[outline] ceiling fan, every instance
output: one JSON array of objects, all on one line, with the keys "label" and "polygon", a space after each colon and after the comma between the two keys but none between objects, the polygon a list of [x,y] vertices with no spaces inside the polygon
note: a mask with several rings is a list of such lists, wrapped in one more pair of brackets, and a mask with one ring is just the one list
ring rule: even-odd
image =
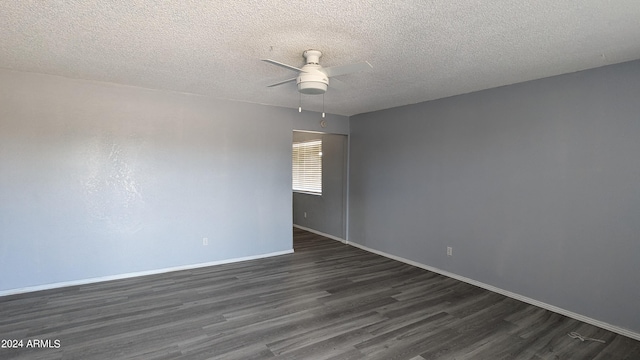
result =
[{"label": "ceiling fan", "polygon": [[[319,60],[322,55],[321,51],[311,49],[303,52],[303,56],[306,60],[306,64],[300,68],[269,59],[263,59],[263,61],[298,72],[298,76],[269,85],[267,87],[272,87],[295,81],[297,83],[298,91],[303,94],[324,94],[329,86],[333,88],[339,88],[344,87],[344,83],[332,77],[334,77],[371,69],[372,67],[367,61],[363,62],[351,64],[328,67],[324,68],[319,64]],[[329,78],[332,78],[330,82]]]}]

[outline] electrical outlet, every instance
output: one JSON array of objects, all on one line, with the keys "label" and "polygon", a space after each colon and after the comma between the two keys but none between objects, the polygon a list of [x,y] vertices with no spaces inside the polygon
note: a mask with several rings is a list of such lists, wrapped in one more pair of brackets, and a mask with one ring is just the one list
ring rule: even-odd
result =
[{"label": "electrical outlet", "polygon": [[447,247],[447,256],[452,256],[452,247]]},{"label": "electrical outlet", "polygon": [[205,237],[202,239],[203,245],[204,246],[208,245],[208,238]]},{"label": "electrical outlet", "polygon": [[307,212],[304,212],[304,218],[307,218]]}]

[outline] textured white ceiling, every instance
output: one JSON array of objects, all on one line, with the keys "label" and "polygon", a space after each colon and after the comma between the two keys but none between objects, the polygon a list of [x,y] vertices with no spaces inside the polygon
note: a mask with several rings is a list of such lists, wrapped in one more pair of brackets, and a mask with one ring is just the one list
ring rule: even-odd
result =
[{"label": "textured white ceiling", "polygon": [[[275,0],[256,1],[66,0],[0,1],[0,67],[10,69],[199,94],[220,98],[297,108],[299,99],[294,83],[272,88],[265,85],[296,76],[294,72],[262,62],[260,58],[269,58],[297,66],[304,64],[302,50],[313,48],[323,51],[322,66],[331,66],[367,60],[373,65],[373,70],[339,77],[350,86],[345,89],[330,89],[325,96],[325,108],[328,113],[351,115],[631,60],[640,59],[640,0],[467,0],[348,1],[340,0],[308,1]],[[307,95],[302,98],[304,108],[315,111],[322,110],[322,95]]]}]

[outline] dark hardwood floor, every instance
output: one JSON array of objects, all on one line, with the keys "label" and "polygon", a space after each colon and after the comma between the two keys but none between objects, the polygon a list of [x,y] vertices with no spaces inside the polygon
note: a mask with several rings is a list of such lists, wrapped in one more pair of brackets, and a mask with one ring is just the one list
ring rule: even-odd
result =
[{"label": "dark hardwood floor", "polygon": [[[10,296],[0,298],[0,338],[23,340],[22,349],[0,349],[0,359],[361,359],[640,359],[640,342],[480,288],[296,229],[294,233],[295,254],[218,266]],[[607,342],[583,341],[566,336],[572,331]],[[26,348],[27,341],[43,340],[45,348]]]}]

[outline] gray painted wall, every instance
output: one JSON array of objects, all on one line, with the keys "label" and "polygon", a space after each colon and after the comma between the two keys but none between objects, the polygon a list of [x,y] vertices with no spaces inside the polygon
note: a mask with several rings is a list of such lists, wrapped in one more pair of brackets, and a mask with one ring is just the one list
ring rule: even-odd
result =
[{"label": "gray painted wall", "polygon": [[[266,254],[292,250],[291,187],[291,145],[293,128],[314,122],[321,115],[310,113],[299,114],[295,110],[216,100],[197,96],[68,79],[58,77],[0,70],[0,275],[0,291]],[[209,246],[203,246],[202,237],[209,237]]]},{"label": "gray painted wall", "polygon": [[[306,141],[316,139],[322,139],[323,143],[322,170],[323,191],[321,196],[293,192],[293,223],[311,229],[343,239],[346,235],[346,205],[347,139],[346,135],[294,132],[293,141]],[[306,211],[307,217],[303,217]]]},{"label": "gray painted wall", "polygon": [[[617,326],[640,333],[640,287],[638,281],[640,265],[640,61],[611,66],[351,117],[350,182],[350,241],[476,280]],[[453,246],[453,257],[446,257],[446,246]]]}]

